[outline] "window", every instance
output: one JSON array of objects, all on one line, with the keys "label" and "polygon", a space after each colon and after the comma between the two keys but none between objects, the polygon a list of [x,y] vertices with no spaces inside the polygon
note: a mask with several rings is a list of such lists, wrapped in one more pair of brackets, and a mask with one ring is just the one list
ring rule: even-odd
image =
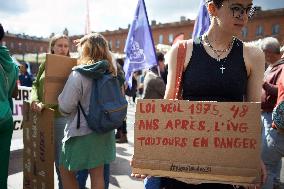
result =
[{"label": "window", "polygon": [[2,46],[6,46],[6,41],[2,41]]},{"label": "window", "polygon": [[246,27],[242,28],[242,37],[245,38],[247,37],[248,33],[248,29],[249,28]]},{"label": "window", "polygon": [[163,44],[163,35],[161,33],[159,36],[159,43],[162,44]]},{"label": "window", "polygon": [[116,48],[119,48],[120,46],[120,40],[116,40],[116,45],[115,43]]},{"label": "window", "polygon": [[109,44],[109,48],[112,49],[112,41],[110,39]]},{"label": "window", "polygon": [[280,25],[278,24],[274,24],[272,27],[272,35],[276,35],[280,33]]},{"label": "window", "polygon": [[18,47],[21,51],[22,47],[22,43],[20,41],[18,44]]},{"label": "window", "polygon": [[260,24],[257,28],[256,32],[256,36],[263,36],[264,34],[264,30],[262,26]]},{"label": "window", "polygon": [[173,34],[169,34],[169,38],[168,39],[169,43],[172,43],[173,41]]},{"label": "window", "polygon": [[13,49],[14,49],[14,43],[12,41],[10,44],[10,48]]}]

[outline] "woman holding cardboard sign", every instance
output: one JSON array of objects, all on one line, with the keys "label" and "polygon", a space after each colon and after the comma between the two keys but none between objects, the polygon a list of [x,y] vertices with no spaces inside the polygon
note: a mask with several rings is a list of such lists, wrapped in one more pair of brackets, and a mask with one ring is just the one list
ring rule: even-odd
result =
[{"label": "woman holding cardboard sign", "polygon": [[[51,108],[55,110],[54,134],[55,151],[55,164],[56,170],[58,177],[58,187],[59,189],[63,189],[59,169],[59,155],[61,151],[61,145],[64,133],[64,128],[67,121],[66,118],[62,117],[60,114],[56,105],[43,104],[43,94],[45,75],[45,64],[41,64],[35,80],[32,87],[31,96],[31,109],[36,112],[40,113],[43,109],[44,108]],[[69,39],[67,36],[63,35],[55,35],[55,36],[51,38],[49,48],[50,53],[53,54],[65,56],[70,56],[69,51]]]},{"label": "woman holding cardboard sign", "polygon": [[[62,140],[64,136],[64,128],[66,124],[67,120],[66,118],[61,116],[58,110],[58,107],[54,105],[49,105],[43,104],[43,93],[45,74],[45,64],[42,64],[39,69],[36,79],[32,87],[32,98],[31,109],[36,112],[41,112],[43,108],[47,107],[55,109],[55,121],[54,125],[55,133],[55,162],[56,170],[58,177],[58,188],[63,189],[61,178],[59,170],[59,156],[61,152]],[[70,56],[69,51],[69,38],[64,35],[56,35],[51,38],[49,48],[50,53],[53,54],[65,56]],[[77,178],[80,184],[80,189],[85,187],[86,182],[88,174],[87,170],[78,171]]]},{"label": "woman holding cardboard sign", "polygon": [[[207,0],[207,7],[211,20],[211,24],[207,33],[197,38],[181,42],[173,46],[167,55],[166,60],[168,64],[168,75],[165,95],[165,99],[183,99],[193,101],[241,102],[245,101],[260,102],[261,88],[264,69],[264,55],[259,49],[248,44],[244,43],[235,37],[240,33],[242,28],[246,25],[253,12],[252,4],[252,0]],[[174,180],[170,180],[165,179],[164,186],[166,189],[173,188],[235,188],[231,185],[219,184],[204,184],[196,185],[188,184]],[[138,177],[141,175],[133,175]]]},{"label": "woman holding cardboard sign", "polygon": [[[182,42],[174,46],[169,53],[167,61],[169,66],[168,79],[165,96],[166,99],[177,99],[179,92],[183,99],[194,101],[242,102],[243,101],[260,102],[261,89],[264,70],[264,55],[259,49],[248,44],[244,43],[235,37],[240,33],[242,28],[247,24],[249,18],[253,15],[252,0],[209,0],[207,3],[207,9],[211,18],[211,23],[208,32],[198,38]],[[185,46],[185,61],[179,62],[177,58],[180,44]],[[203,184],[199,187],[222,188],[232,188],[233,186],[229,185],[213,184]],[[179,68],[179,63],[182,65]]]}]

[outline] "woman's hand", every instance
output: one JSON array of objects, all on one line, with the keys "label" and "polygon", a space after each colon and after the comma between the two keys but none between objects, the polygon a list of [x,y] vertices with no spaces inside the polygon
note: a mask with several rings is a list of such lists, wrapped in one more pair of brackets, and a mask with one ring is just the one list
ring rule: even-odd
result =
[{"label": "woman's hand", "polygon": [[[131,177],[134,177],[138,179],[144,179],[148,176],[147,175],[143,175],[135,173],[131,173]],[[130,165],[132,168],[133,162],[133,156],[130,161]]]},{"label": "woman's hand", "polygon": [[261,183],[256,185],[247,186],[246,189],[261,189],[263,184],[266,182],[267,177],[267,173],[266,168],[262,160],[261,161]]},{"label": "woman's hand", "polygon": [[31,110],[38,113],[42,113],[41,112],[44,108],[44,104],[40,102],[36,101],[33,101],[31,104]]}]

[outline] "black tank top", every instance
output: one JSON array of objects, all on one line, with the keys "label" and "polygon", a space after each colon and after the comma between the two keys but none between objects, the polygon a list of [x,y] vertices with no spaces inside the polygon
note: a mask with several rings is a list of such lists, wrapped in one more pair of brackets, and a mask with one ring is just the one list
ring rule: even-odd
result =
[{"label": "black tank top", "polygon": [[183,100],[200,101],[214,101],[225,102],[227,101],[238,102],[244,101],[244,96],[246,93],[247,77],[247,73],[244,61],[243,54],[243,43],[239,39],[235,38],[232,49],[226,58],[220,60],[220,62],[210,56],[205,50],[200,38],[199,38],[194,41],[193,46],[192,56],[186,69],[183,74],[182,86],[183,88]]}]

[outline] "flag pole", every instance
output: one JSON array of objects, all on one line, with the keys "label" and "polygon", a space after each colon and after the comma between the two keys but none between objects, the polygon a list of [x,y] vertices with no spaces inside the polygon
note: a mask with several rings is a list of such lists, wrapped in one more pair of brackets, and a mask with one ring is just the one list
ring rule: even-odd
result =
[{"label": "flag pole", "polygon": [[[153,50],[156,56],[157,53],[156,52],[156,51],[153,38],[152,34],[152,30],[150,25],[149,24],[148,14],[146,8],[146,6],[144,0],[140,0],[142,1],[145,13],[148,23],[147,22],[149,30],[149,31],[151,38],[151,39]],[[158,65],[157,55],[156,57],[157,68],[159,76],[161,76],[160,72],[159,63]]]}]

